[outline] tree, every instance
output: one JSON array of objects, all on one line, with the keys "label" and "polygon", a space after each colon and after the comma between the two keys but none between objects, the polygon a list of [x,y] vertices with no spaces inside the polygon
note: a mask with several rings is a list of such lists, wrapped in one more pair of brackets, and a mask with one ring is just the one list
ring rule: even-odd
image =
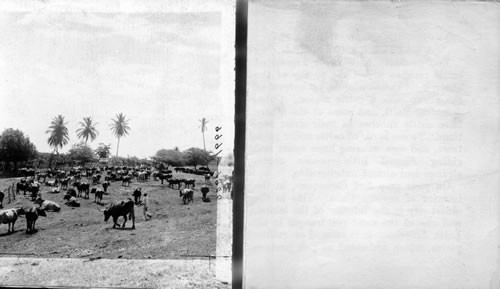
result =
[{"label": "tree", "polygon": [[64,117],[61,115],[59,115],[53,119],[49,128],[46,133],[50,134],[48,140],[48,144],[53,147],[55,152],[58,154],[58,148],[61,148],[69,142],[68,130],[66,126],[68,124],[64,121]]},{"label": "tree", "polygon": [[110,144],[108,145],[101,143],[100,143],[97,149],[94,151],[99,158],[107,158],[110,156],[111,152],[111,146]]},{"label": "tree", "polygon": [[77,129],[77,137],[85,141],[85,144],[87,144],[89,137],[92,143],[93,140],[94,141],[98,134],[98,132],[95,127],[96,123],[93,123],[93,121],[91,117],[84,117],[82,122],[79,122],[81,128]]},{"label": "tree", "polygon": [[208,152],[204,150],[197,148],[194,148],[194,147],[184,151],[184,160],[186,164],[187,165],[191,165],[195,167],[196,169],[196,166],[201,164],[206,165],[213,159],[213,156]]},{"label": "tree", "polygon": [[184,158],[183,153],[179,151],[174,149],[160,149],[152,159],[153,159],[157,162],[161,163],[165,163],[172,166],[180,166],[184,165]]},{"label": "tree", "polygon": [[116,119],[112,119],[111,130],[112,132],[117,138],[118,139],[116,156],[118,156],[119,146],[120,142],[120,138],[128,134],[128,132],[130,129],[129,125],[128,127],[128,121],[130,120],[126,120],[126,116],[124,114],[120,113],[116,115]]},{"label": "tree", "polygon": [[204,150],[206,151],[205,141],[204,132],[205,132],[207,128],[206,129],[206,125],[208,122],[204,116],[201,120],[199,120],[201,123],[200,128],[201,126],[201,130],[203,137],[203,142]]},{"label": "tree", "polygon": [[16,170],[19,162],[26,162],[32,160],[36,158],[38,153],[34,144],[30,142],[29,137],[24,135],[22,131],[15,129],[11,128],[4,130],[0,137],[0,161],[6,162],[7,167],[10,162],[13,162]]},{"label": "tree", "polygon": [[82,166],[86,164],[87,163],[95,161],[97,159],[96,156],[91,148],[84,143],[79,143],[81,144],[76,144],[69,150],[68,155],[69,159],[72,161],[82,165]]}]

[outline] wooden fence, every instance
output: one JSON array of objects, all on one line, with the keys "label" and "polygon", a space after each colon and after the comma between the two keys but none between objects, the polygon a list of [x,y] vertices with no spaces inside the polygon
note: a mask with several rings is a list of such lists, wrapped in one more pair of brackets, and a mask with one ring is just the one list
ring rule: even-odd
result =
[{"label": "wooden fence", "polygon": [[5,194],[3,202],[9,204],[12,202],[16,200],[16,183],[12,183],[6,190],[3,190],[4,194]]}]

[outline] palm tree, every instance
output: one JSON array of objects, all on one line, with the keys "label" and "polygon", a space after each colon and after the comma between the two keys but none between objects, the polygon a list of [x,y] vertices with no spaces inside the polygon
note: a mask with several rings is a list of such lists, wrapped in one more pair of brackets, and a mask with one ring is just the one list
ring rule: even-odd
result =
[{"label": "palm tree", "polygon": [[89,138],[90,138],[91,142],[95,140],[95,139],[98,134],[98,132],[95,127],[96,123],[94,125],[92,118],[90,117],[84,117],[82,122],[80,122],[81,128],[77,129],[77,136],[83,140],[85,140],[85,142],[86,146]]},{"label": "palm tree", "polygon": [[203,137],[203,141],[204,149],[206,152],[205,140],[204,133],[206,130],[206,125],[208,122],[204,116],[201,120],[199,120],[201,123],[200,128],[201,126],[201,130]]},{"label": "palm tree", "polygon": [[128,132],[130,129],[129,125],[128,127],[128,121],[130,120],[126,120],[126,118],[124,114],[120,113],[116,115],[116,119],[112,119],[112,122],[110,126],[112,132],[117,138],[118,139],[116,156],[118,156],[118,152],[119,148],[120,138],[128,134]]},{"label": "palm tree", "polygon": [[58,154],[58,148],[61,148],[69,142],[68,130],[66,126],[68,124],[64,121],[64,117],[61,115],[59,115],[53,119],[49,128],[45,133],[50,134],[48,140],[48,144],[53,147],[55,152]]}]

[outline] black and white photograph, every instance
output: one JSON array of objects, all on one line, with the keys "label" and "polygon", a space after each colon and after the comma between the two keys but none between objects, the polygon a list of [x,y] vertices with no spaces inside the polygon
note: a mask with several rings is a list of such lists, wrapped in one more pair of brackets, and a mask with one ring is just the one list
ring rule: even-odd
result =
[{"label": "black and white photograph", "polygon": [[0,124],[0,258],[4,264],[0,269],[0,285],[27,285],[132,286],[163,288],[229,288],[231,272],[232,189],[234,125],[234,4],[226,1],[188,1],[181,3],[118,1],[87,3],[83,1],[7,1],[0,6]]}]

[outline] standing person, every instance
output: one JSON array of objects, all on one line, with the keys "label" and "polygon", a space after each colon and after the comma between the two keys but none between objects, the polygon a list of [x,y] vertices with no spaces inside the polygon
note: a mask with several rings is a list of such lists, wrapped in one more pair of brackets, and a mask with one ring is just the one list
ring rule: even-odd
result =
[{"label": "standing person", "polygon": [[147,193],[144,193],[143,196],[143,203],[142,201],[143,207],[143,213],[146,221],[152,218],[152,213],[151,215],[148,211],[149,201],[149,197]]},{"label": "standing person", "polygon": [[138,205],[140,204],[142,191],[141,192],[142,188],[140,187],[138,188],[136,188],[133,193],[134,201],[135,204]]}]

